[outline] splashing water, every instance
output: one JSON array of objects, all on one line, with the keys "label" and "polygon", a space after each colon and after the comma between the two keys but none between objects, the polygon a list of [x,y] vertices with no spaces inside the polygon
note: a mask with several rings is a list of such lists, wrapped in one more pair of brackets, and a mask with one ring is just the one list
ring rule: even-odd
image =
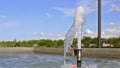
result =
[{"label": "splashing water", "polygon": [[71,45],[76,34],[77,34],[78,42],[77,47],[78,45],[78,49],[81,49],[81,45],[82,33],[82,28],[85,23],[85,12],[84,8],[80,6],[80,7],[77,8],[75,12],[74,21],[74,22],[71,28],[70,28],[65,36],[64,47],[64,65],[67,63],[65,61],[66,53],[69,52],[68,49]]},{"label": "splashing water", "polygon": [[[120,59],[102,59],[88,58],[83,58],[82,60],[82,64],[81,68],[120,68]],[[73,64],[71,63],[67,63],[69,64],[62,65],[61,68],[72,68]]]},{"label": "splashing water", "polygon": [[69,63],[71,64],[65,64],[60,67],[62,68],[77,68],[77,65],[75,64]]}]

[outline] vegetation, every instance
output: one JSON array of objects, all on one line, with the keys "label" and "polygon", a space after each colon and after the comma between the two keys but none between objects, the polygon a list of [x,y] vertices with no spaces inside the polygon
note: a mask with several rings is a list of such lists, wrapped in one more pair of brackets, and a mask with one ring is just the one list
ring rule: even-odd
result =
[{"label": "vegetation", "polygon": [[35,40],[22,41],[18,41],[17,43],[16,39],[12,41],[1,41],[0,44],[1,47],[32,47],[36,45],[39,47],[63,47],[64,41],[60,39],[61,40],[51,40],[47,39]]},{"label": "vegetation", "polygon": [[[64,40],[60,39],[61,40],[55,40],[45,39],[35,40],[21,41],[16,41],[16,39],[12,41],[0,41],[0,46],[3,47],[31,47],[35,46],[42,47],[52,47],[56,48],[59,47],[63,47],[64,43]],[[97,45],[98,41],[97,43],[97,38],[85,37],[83,37],[82,42],[82,43],[84,46],[83,47],[87,48],[90,47],[88,48],[93,47],[99,47]],[[113,46],[105,46],[108,47],[120,48],[120,37],[118,38],[111,38],[105,39],[107,38],[102,38],[102,43],[100,44],[106,43],[106,42],[111,45]],[[77,43],[77,39],[76,38],[73,40],[72,47],[76,47]]]}]

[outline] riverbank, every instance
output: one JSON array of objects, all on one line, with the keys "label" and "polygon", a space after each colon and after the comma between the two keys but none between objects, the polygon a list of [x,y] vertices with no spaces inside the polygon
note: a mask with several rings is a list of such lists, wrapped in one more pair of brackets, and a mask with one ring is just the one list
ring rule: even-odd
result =
[{"label": "riverbank", "polygon": [[[1,47],[0,50],[0,54],[46,54],[59,55],[63,55],[63,51],[64,53],[63,48],[47,48],[33,47]],[[120,48],[82,48],[82,57],[86,57],[97,58],[120,58]]]}]

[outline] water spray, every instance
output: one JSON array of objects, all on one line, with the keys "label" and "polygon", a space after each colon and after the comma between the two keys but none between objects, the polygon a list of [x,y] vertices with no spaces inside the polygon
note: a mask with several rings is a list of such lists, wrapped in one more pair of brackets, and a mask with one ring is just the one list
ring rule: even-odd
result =
[{"label": "water spray", "polygon": [[81,44],[82,36],[82,30],[83,26],[85,23],[85,12],[83,7],[78,7],[76,11],[75,18],[75,23],[79,24],[78,25],[76,29],[77,29],[78,34],[77,35],[78,41],[77,45],[77,49],[75,49],[76,51],[77,65],[78,68],[82,67],[81,66],[82,60],[82,51],[81,53],[82,49],[81,51],[82,42]]},{"label": "water spray", "polygon": [[[65,37],[64,46],[64,56],[65,58],[67,51],[68,53],[68,49],[71,45],[73,41],[75,35],[77,34],[78,44],[77,42],[77,47],[78,48],[74,49],[74,51],[77,61],[77,67],[80,68],[81,66],[81,54],[82,56],[81,52],[81,48],[82,44],[81,45],[82,33],[82,28],[85,23],[86,19],[85,21],[85,12],[84,8],[80,6],[80,7],[77,8],[75,12],[74,21],[73,25],[72,26],[67,33]],[[65,61],[65,59],[63,60]],[[65,64],[65,62],[63,63]]]}]

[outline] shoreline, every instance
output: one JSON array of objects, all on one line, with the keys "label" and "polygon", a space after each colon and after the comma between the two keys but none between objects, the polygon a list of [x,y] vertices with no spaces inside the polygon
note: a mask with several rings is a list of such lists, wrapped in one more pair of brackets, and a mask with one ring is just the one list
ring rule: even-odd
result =
[{"label": "shoreline", "polygon": [[[43,54],[58,55],[63,55],[64,50],[63,52],[64,49],[62,48],[47,48],[33,47],[0,47],[0,54]],[[82,48],[82,57],[95,58],[119,58],[120,60],[120,48]]]},{"label": "shoreline", "polygon": [[0,54],[33,54],[34,52],[34,47],[0,47]]}]

